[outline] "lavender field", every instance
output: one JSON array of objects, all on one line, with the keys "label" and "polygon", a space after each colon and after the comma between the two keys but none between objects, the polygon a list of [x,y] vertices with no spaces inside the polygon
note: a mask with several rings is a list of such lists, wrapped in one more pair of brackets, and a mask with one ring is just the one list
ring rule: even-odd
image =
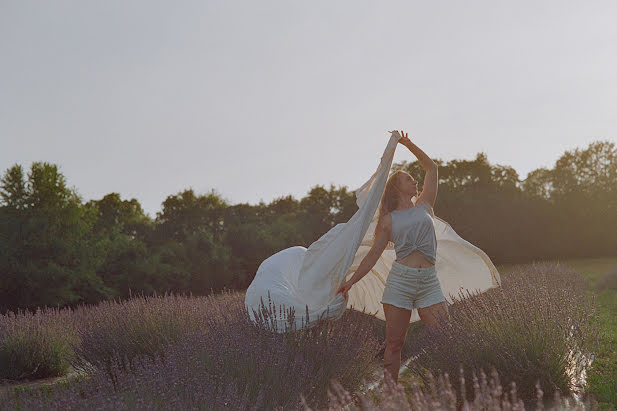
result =
[{"label": "lavender field", "polygon": [[[244,293],[227,291],[206,297],[174,296],[140,297],[65,310],[50,309],[0,316],[0,377],[4,383],[0,396],[0,409],[343,409],[458,409],[510,409],[608,407],[612,399],[600,387],[608,381],[588,377],[596,362],[611,360],[606,337],[611,332],[590,291],[590,282],[569,264],[547,263],[511,267],[502,275],[503,287],[478,295],[460,295],[450,308],[451,322],[436,332],[427,330],[420,324],[412,324],[403,353],[407,360],[397,388],[383,384],[381,364],[385,332],[383,321],[348,309],[340,320],[320,323],[311,328],[282,333],[272,332],[267,319],[285,314],[278,307],[265,307],[263,324],[252,324],[244,306]],[[597,278],[592,284],[609,284],[598,293],[612,292],[610,280]]]}]

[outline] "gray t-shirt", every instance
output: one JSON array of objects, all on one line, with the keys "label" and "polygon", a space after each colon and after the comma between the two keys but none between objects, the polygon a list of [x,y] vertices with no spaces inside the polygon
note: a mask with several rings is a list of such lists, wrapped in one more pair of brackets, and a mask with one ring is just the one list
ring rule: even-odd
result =
[{"label": "gray t-shirt", "polygon": [[429,261],[434,265],[436,260],[436,251],[437,243],[433,219],[427,208],[422,204],[417,204],[416,206],[401,210],[394,210],[391,212],[392,222],[392,237],[395,247],[396,259],[400,260],[415,250],[419,250],[425,257]]}]

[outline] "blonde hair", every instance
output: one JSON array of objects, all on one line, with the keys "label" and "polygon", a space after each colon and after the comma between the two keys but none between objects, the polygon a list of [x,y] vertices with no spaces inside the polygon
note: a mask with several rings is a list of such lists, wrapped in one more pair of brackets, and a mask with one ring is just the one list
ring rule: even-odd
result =
[{"label": "blonde hair", "polygon": [[[399,194],[400,190],[397,186],[397,183],[400,175],[405,174],[409,175],[410,174],[402,170],[397,170],[387,180],[380,204],[379,208],[378,225],[382,218],[386,215],[397,208],[399,204],[400,196]],[[377,230],[373,234],[373,241],[375,241]]]}]

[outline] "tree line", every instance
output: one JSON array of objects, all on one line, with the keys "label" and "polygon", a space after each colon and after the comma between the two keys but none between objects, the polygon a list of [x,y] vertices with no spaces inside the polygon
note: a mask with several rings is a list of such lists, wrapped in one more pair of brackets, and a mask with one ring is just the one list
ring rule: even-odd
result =
[{"label": "tree line", "polygon": [[[154,219],[146,215],[137,199],[123,199],[116,192],[85,203],[75,190],[68,187],[65,178],[54,164],[34,162],[27,175],[18,163],[5,171],[0,183],[0,311],[51,306],[71,306],[113,298],[126,298],[132,293],[154,294],[169,291],[202,295],[226,289],[245,289],[250,284],[260,263],[275,252],[294,245],[309,245],[336,224],[350,219],[357,209],[354,192],[346,187],[316,185],[299,201],[289,195],[255,205],[245,203],[229,204],[215,191],[200,195],[189,189],[167,197]],[[528,262],[537,259],[571,258],[615,255],[617,251],[617,148],[614,142],[596,141],[585,148],[565,152],[551,169],[541,168],[533,171],[522,181],[513,167],[491,164],[482,152],[472,160],[435,161],[439,166],[439,190],[435,207],[435,214],[444,219],[464,238],[485,251],[495,263]],[[424,173],[418,161],[395,163],[391,170],[405,169],[422,184]]]}]

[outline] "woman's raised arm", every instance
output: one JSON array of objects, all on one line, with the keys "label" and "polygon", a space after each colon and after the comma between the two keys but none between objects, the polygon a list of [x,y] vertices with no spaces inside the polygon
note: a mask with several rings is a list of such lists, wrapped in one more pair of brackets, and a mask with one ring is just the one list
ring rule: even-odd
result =
[{"label": "woman's raised arm", "polygon": [[422,191],[416,202],[417,203],[423,203],[429,205],[432,209],[435,203],[438,185],[438,167],[434,161],[408,138],[408,136],[401,129],[401,134],[402,138],[398,141],[407,147],[417,158],[423,168],[426,172]]}]

